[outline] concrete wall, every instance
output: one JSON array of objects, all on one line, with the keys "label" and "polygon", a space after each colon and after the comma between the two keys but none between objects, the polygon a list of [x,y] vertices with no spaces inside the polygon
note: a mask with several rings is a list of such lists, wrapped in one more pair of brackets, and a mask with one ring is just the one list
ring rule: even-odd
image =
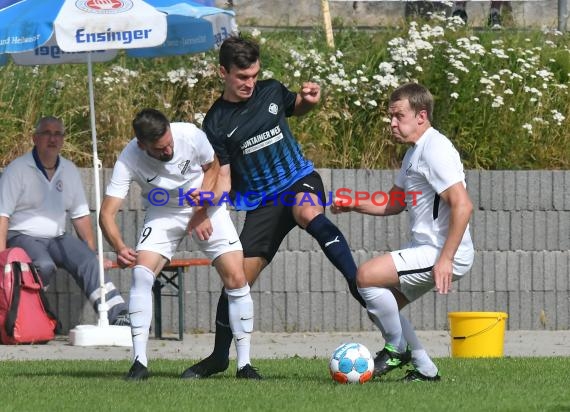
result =
[{"label": "concrete wall", "polygon": [[[471,171],[467,172],[468,189],[475,206],[471,227],[476,250],[476,259],[472,269],[465,279],[453,285],[453,291],[445,297],[430,292],[404,310],[418,330],[448,329],[447,313],[451,311],[504,311],[509,314],[508,329],[553,330],[568,329],[570,325],[570,171]],[[252,290],[256,311],[255,329],[262,331],[357,331],[374,329],[365,313],[348,293],[342,275],[327,261],[316,242],[302,230],[294,229],[286,239],[272,264],[265,270]],[[407,215],[379,218],[355,214],[329,216],[338,225],[348,239],[357,262],[362,262],[377,254],[397,248],[406,241]],[[185,280],[185,331],[200,332],[213,330],[216,305],[221,285],[214,268],[198,267],[188,271]],[[62,321],[65,330],[79,323],[94,323],[97,317],[69,275],[60,273],[47,294]],[[327,188],[351,188],[355,190],[387,190],[392,184],[395,172],[382,170],[328,170],[320,170]],[[140,208],[140,192],[134,188],[118,218],[127,243],[134,246],[144,215]],[[178,331],[177,301],[173,298],[163,298],[163,328],[166,333]],[[108,273],[127,299],[130,284],[130,271],[113,270]],[[91,169],[82,170],[93,210],[94,200]],[[180,248],[179,257],[199,256],[187,240]],[[243,214],[233,214],[238,230],[243,226]],[[104,180],[108,180],[110,171],[105,169]]]},{"label": "concrete wall", "polygon": [[[281,27],[296,26],[303,26],[310,27],[323,24],[321,0],[283,0],[279,1],[271,0],[234,0],[233,5],[236,12],[238,24],[244,26],[277,26]],[[346,25],[368,26],[372,27],[400,25],[406,15],[406,11],[426,2],[402,1],[329,1],[329,6],[331,18],[342,21]],[[513,19],[515,27],[547,27],[554,28],[558,27],[558,0],[511,1]],[[467,11],[469,18],[469,24],[476,26],[482,26],[486,24],[490,1],[467,1]],[[215,3],[222,8],[229,2],[223,0],[219,0]]]}]

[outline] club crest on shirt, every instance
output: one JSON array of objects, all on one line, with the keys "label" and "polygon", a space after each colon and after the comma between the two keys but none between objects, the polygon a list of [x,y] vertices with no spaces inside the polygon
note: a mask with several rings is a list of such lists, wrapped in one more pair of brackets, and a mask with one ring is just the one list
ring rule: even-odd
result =
[{"label": "club crest on shirt", "polygon": [[63,190],[63,183],[61,179],[60,179],[56,182],[55,187],[58,192],[62,192]]},{"label": "club crest on shirt", "polygon": [[274,103],[271,103],[269,106],[268,111],[272,114],[276,115],[278,112],[278,105]]},{"label": "club crest on shirt", "polygon": [[184,175],[191,171],[191,161],[189,160],[184,160],[178,164],[178,168],[179,168],[181,174]]}]

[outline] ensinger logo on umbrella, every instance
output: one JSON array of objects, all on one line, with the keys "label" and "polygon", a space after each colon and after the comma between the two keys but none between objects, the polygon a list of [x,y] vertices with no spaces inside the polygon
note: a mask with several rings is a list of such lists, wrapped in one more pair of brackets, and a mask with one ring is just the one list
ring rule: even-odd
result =
[{"label": "ensinger logo on umbrella", "polygon": [[80,0],[76,2],[76,6],[81,10],[87,12],[101,14],[115,14],[125,12],[129,10],[134,6],[131,0]]}]

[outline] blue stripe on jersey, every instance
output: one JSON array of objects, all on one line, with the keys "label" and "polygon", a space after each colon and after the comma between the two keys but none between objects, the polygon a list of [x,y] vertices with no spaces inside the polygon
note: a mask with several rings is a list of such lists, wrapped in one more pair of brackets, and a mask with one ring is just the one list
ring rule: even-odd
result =
[{"label": "blue stripe on jersey", "polygon": [[247,163],[239,162],[232,164],[235,170],[241,178],[241,182],[236,182],[236,190],[243,194],[248,191],[263,192],[267,194],[275,194],[280,192],[287,188],[297,180],[312,172],[314,168],[312,163],[304,157],[298,144],[291,135],[288,126],[283,132],[284,136],[280,141],[275,143],[264,149],[248,155],[244,159]]},{"label": "blue stripe on jersey", "polygon": [[[288,188],[295,182],[313,171],[314,167],[312,163],[303,157],[299,146],[293,141],[287,141],[285,146],[286,150],[278,151],[273,149],[267,153],[260,150],[259,156],[247,156],[243,162],[237,162],[232,164],[232,177],[237,173],[241,176],[240,181],[234,182],[234,190],[243,196],[248,192],[254,192],[260,194],[255,201],[252,197],[248,198],[248,202],[251,206],[243,203],[237,204],[235,209],[242,210],[253,210],[256,206],[252,203],[260,202],[263,195],[268,196],[277,194]],[[277,157],[281,151],[283,157],[279,161]],[[273,170],[268,169],[268,165],[276,165]]]}]

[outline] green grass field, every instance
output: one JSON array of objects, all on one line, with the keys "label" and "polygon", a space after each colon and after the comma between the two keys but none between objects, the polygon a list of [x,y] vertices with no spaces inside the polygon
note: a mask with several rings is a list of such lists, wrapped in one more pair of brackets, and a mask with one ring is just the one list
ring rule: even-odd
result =
[{"label": "green grass field", "polygon": [[186,381],[179,379],[179,374],[193,361],[151,360],[151,379],[143,382],[126,382],[121,379],[130,366],[127,361],[0,361],[0,411],[186,411],[190,410],[213,411],[393,411],[570,411],[570,393],[567,382],[570,359],[560,357],[538,358],[463,359],[443,358],[437,360],[443,380],[436,383],[404,383],[399,381],[405,370],[398,370],[382,379],[375,379],[363,385],[338,385],[329,378],[326,359],[305,359],[296,357],[289,359],[255,361],[265,379],[261,381],[239,381],[234,378],[235,363],[231,364],[227,372],[212,378],[199,381]]}]

